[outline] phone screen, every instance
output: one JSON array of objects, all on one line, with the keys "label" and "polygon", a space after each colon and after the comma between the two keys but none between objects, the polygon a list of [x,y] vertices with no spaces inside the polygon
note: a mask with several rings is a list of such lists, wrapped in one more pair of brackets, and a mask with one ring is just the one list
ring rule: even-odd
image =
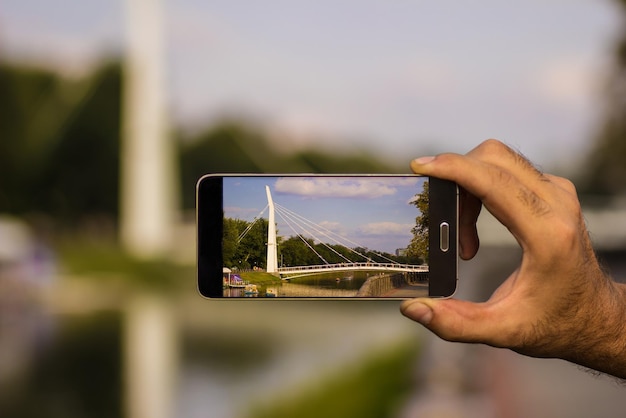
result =
[{"label": "phone screen", "polygon": [[[447,225],[445,240],[433,239],[431,231],[431,200],[439,198],[428,177],[409,175],[400,176],[382,175],[352,176],[334,175],[221,175],[204,177],[198,185],[198,235],[199,289],[211,289],[208,296],[226,298],[381,298],[395,299],[433,296],[431,286],[433,273],[430,259],[440,259],[441,253],[456,260],[456,249],[449,237],[452,225],[456,226],[456,207],[450,218],[438,223],[436,234],[441,234],[440,223]],[[203,225],[207,225],[210,238],[202,237]],[[203,204],[213,207],[211,211],[201,211]],[[456,273],[449,278],[456,283]],[[448,188],[453,195],[457,188]],[[210,187],[200,187],[203,181]]]}]

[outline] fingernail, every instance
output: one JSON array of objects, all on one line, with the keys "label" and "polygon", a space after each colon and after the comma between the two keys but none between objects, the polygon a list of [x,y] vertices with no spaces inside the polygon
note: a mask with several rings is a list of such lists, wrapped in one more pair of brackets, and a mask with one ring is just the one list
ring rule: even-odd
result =
[{"label": "fingernail", "polygon": [[436,157],[432,156],[424,156],[426,157],[421,157],[413,160],[413,163],[420,165],[424,165],[429,163],[433,161]]},{"label": "fingernail", "polygon": [[414,320],[423,325],[427,325],[431,322],[433,317],[433,313],[432,309],[428,306],[422,303],[418,302],[413,302],[407,306],[403,310],[403,314],[408,317]]}]

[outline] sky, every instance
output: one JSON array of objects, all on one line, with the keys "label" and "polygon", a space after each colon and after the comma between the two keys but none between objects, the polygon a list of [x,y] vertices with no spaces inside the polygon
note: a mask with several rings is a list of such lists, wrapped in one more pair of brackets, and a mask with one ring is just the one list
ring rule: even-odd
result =
[{"label": "sky", "polygon": [[276,211],[277,234],[284,237],[301,235],[315,238],[317,242],[338,243],[350,247],[366,247],[373,250],[394,253],[396,249],[406,248],[412,237],[411,231],[420,212],[412,202],[416,194],[423,190],[424,178],[415,176],[401,177],[375,177],[353,178],[339,177],[224,177],[223,205],[226,217],[252,221],[262,213],[262,217],[268,220],[268,210],[264,210],[268,204],[265,186],[269,186]]},{"label": "sky", "polygon": [[[227,116],[242,115],[260,124],[285,148],[312,146],[327,150],[366,149],[394,161],[407,161],[416,156],[445,151],[464,153],[491,136],[502,139],[542,166],[568,165],[575,167],[598,126],[602,104],[602,89],[611,65],[612,47],[622,20],[612,0],[568,0],[508,2],[488,0],[470,2],[402,0],[266,0],[262,1],[224,0],[162,0],[167,100],[174,124],[196,130]],[[48,63],[68,74],[81,74],[104,57],[124,51],[125,13],[124,0],[0,0],[0,54],[15,59]]]}]

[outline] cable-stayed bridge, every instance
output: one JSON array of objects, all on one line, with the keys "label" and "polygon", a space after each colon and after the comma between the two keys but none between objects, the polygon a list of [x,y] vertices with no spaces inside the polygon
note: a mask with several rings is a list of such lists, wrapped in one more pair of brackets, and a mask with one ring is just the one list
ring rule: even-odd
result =
[{"label": "cable-stayed bridge", "polygon": [[[370,257],[357,251],[356,248],[364,248],[361,245],[290,210],[273,201],[269,186],[265,186],[268,204],[257,217],[255,221],[269,208],[266,272],[281,275],[305,275],[326,272],[357,271],[375,271],[429,273],[428,265],[403,264],[389,258],[383,254],[377,253],[378,257],[384,261],[375,261]],[[283,221],[319,259],[322,263],[298,266],[278,266],[276,228],[275,218],[277,214]],[[329,251],[335,254],[341,262],[329,262],[312,246],[307,237],[311,237],[322,245]],[[361,261],[354,261],[338,250],[337,245],[350,252],[352,257]],[[252,228],[252,224],[240,234],[239,241]],[[326,242],[335,243],[331,245]]]},{"label": "cable-stayed bridge", "polygon": [[382,271],[405,272],[418,272],[427,273],[429,270],[428,266],[424,265],[393,263],[363,262],[355,262],[351,263],[345,263],[323,264],[288,267],[278,267],[278,273],[283,274],[291,274],[312,273],[342,271]]}]

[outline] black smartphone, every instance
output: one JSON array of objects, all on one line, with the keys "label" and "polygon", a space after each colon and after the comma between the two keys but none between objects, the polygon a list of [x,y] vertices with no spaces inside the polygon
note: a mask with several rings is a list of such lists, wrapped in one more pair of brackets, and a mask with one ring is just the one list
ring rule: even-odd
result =
[{"label": "black smartphone", "polygon": [[458,258],[458,186],[448,181],[415,175],[216,174],[208,174],[197,182],[197,249],[198,287],[201,294],[209,298],[299,298],[322,299],[333,298],[400,299],[419,297],[450,297],[456,290]]}]

